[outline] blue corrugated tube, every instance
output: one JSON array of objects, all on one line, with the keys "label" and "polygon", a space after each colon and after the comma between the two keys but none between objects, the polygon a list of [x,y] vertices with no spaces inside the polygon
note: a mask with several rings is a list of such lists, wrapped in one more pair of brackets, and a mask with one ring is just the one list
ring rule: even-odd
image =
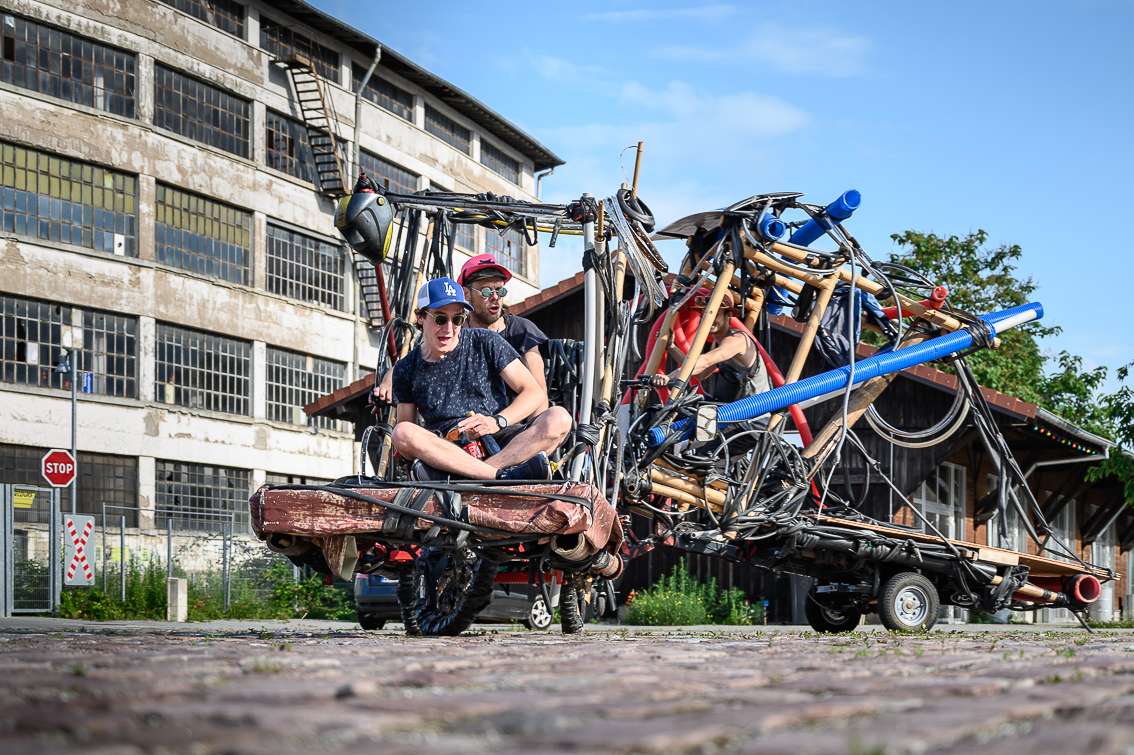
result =
[{"label": "blue corrugated tube", "polygon": [[[861,195],[859,191],[851,189],[845,192],[825,208],[825,213],[828,218],[837,221],[847,220],[861,204]],[[796,229],[789,239],[790,243],[802,246],[808,246],[825,233],[824,225],[811,218],[803,225]]]},{"label": "blue corrugated tube", "polygon": [[[791,405],[844,389],[850,376],[850,366],[845,366],[720,406],[717,415],[718,425],[750,420],[783,409]],[[915,365],[936,360],[971,347],[973,343],[973,335],[967,327],[957,331],[896,351],[882,352],[857,362],[854,367],[853,384],[858,385],[874,377],[894,373]],[[1037,301],[980,317],[991,328],[990,337],[1013,327],[1043,318],[1043,306]],[[660,427],[653,427],[649,432],[649,442],[653,447],[664,443],[667,433]],[[684,438],[692,431],[691,419],[683,419],[673,423],[671,432],[681,432]]]},{"label": "blue corrugated tube", "polygon": [[770,214],[766,214],[760,218],[758,225],[759,233],[766,239],[772,241],[780,240],[787,233],[787,226],[783,221],[774,215]]}]

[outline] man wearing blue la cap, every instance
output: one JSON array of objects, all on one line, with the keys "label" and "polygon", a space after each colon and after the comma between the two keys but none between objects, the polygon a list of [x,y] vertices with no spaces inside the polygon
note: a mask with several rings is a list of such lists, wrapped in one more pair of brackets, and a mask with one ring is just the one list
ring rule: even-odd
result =
[{"label": "man wearing blue la cap", "polygon": [[[471,309],[459,283],[444,276],[427,282],[418,292],[416,312],[423,332],[419,344],[393,367],[393,392],[397,405],[397,422],[393,434],[394,445],[404,457],[417,460],[413,474],[419,478],[452,475],[474,479],[548,479],[550,472],[547,455],[561,444],[572,427],[568,412],[556,406],[532,417],[546,402],[546,396],[516,352],[498,333],[483,329],[461,329]],[[501,452],[483,460],[474,458],[443,437],[455,427],[474,436],[495,436]],[[423,427],[414,421],[420,412]],[[515,396],[509,403],[509,388]]]}]

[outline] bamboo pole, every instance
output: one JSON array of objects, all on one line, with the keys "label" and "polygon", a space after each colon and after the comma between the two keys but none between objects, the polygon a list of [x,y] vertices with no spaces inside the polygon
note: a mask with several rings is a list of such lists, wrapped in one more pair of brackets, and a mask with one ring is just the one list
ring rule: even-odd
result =
[{"label": "bamboo pole", "polygon": [[[709,301],[704,311],[699,325],[679,373],[679,380],[683,383],[687,383],[691,375],[696,362],[702,353],[710,331],[725,294],[728,290],[735,268],[733,262],[725,262],[720,275],[715,285]],[[679,385],[674,391],[672,398],[680,396],[683,390]]]},{"label": "bamboo pole", "polygon": [[[847,415],[847,428],[853,427],[863,415],[900,373],[893,373],[869,379],[851,394]],[[811,444],[801,454],[804,459],[824,458],[830,451],[824,448],[841,432],[842,422],[842,414],[835,414],[814,438]],[[902,343],[902,347],[911,346],[926,340],[927,334],[915,333]]]},{"label": "bamboo pole", "polygon": [[818,293],[815,301],[785,377],[785,384],[794,383],[799,379],[819,328],[822,316],[828,305],[839,280],[834,276],[828,276],[818,288]]},{"label": "bamboo pole", "polygon": [[636,199],[637,195],[640,168],[642,156],[644,148],[644,141],[639,140],[637,144],[636,156],[631,188],[631,197]]},{"label": "bamboo pole", "polygon": [[[903,311],[913,315],[921,316],[943,329],[954,331],[963,327],[963,323],[941,311],[926,307],[920,303],[898,295]],[[806,251],[778,242],[772,242],[771,247],[773,251],[797,262],[805,263],[808,256]],[[859,275],[854,278],[853,282],[856,287],[875,295],[889,296],[890,292],[888,288],[881,283],[873,281]],[[842,282],[852,282],[851,273],[844,268],[839,268],[837,275]]]},{"label": "bamboo pole", "polygon": [[650,466],[651,483],[657,483],[707,501],[716,506],[723,507],[727,497],[725,493],[710,487],[706,488],[687,478],[670,472],[657,466]]}]

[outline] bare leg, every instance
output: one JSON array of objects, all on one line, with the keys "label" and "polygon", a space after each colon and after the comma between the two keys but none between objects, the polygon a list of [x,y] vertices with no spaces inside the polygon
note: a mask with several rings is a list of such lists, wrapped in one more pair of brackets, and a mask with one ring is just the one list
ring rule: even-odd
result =
[{"label": "bare leg", "polygon": [[435,469],[471,479],[490,480],[495,479],[498,467],[489,464],[473,457],[456,445],[411,422],[399,422],[393,431],[393,445],[405,457],[422,461]]},{"label": "bare leg", "polygon": [[497,454],[487,459],[486,463],[498,469],[503,469],[524,462],[540,452],[551,453],[561,444],[571,430],[572,422],[570,415],[561,407],[552,407],[540,415],[532,425],[516,436]]}]

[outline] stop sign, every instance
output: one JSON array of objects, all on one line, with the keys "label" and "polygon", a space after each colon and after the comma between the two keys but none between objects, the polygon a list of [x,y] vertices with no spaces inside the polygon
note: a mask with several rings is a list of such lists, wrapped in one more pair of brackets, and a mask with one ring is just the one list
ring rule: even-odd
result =
[{"label": "stop sign", "polygon": [[73,481],[76,474],[76,462],[70,451],[63,449],[52,449],[42,457],[41,472],[44,479],[54,487],[68,487]]}]

